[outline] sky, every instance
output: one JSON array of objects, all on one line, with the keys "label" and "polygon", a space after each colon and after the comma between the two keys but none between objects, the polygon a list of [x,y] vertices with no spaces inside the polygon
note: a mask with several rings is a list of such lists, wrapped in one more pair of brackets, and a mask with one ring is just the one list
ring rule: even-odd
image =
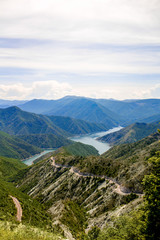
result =
[{"label": "sky", "polygon": [[69,95],[85,96],[95,98],[133,99],[152,98],[160,98],[160,0],[68,0],[0,0],[0,99],[18,100],[38,98],[45,99],[57,99]]}]

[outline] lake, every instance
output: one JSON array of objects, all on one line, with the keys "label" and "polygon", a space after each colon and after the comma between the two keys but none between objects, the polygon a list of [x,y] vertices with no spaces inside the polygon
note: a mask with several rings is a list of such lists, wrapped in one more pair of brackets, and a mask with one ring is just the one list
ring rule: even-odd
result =
[{"label": "lake", "polygon": [[[101,137],[107,134],[118,131],[119,130],[123,128],[120,126],[118,127],[116,127],[109,130],[108,131],[100,132],[92,134],[79,135],[71,138],[70,139],[77,142],[81,142],[82,143],[91,145],[96,148],[99,152],[99,154],[101,154],[105,152],[110,149],[110,145],[108,143],[104,143],[97,140],[96,138]],[[33,161],[34,161],[40,157],[50,152],[55,151],[55,149],[47,149],[45,150],[39,154],[37,154],[31,157],[26,159],[27,160],[23,160],[23,164],[24,163],[29,166],[30,165],[32,165]]]},{"label": "lake", "polygon": [[99,152],[99,154],[101,154],[105,152],[111,148],[111,147],[108,143],[104,143],[97,140],[96,138],[104,136],[104,135],[118,131],[124,127],[118,126],[120,127],[116,127],[111,129],[107,131],[95,133],[94,134],[80,135],[70,138],[72,140],[77,142],[81,142],[82,143],[91,145],[96,148]]},{"label": "lake", "polygon": [[54,149],[49,149],[47,150],[47,149],[42,152],[33,156],[28,158],[24,160],[23,159],[23,163],[29,166],[30,165],[32,165],[33,161],[34,161],[40,157],[50,152],[52,152],[56,150]]}]

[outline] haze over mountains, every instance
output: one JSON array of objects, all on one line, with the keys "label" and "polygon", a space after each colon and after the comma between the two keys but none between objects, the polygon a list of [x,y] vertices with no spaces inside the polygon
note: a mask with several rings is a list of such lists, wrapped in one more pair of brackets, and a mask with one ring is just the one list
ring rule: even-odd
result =
[{"label": "haze over mountains", "polygon": [[122,101],[110,99],[94,99],[83,97],[71,96],[67,96],[57,100],[50,100],[36,99],[28,101],[22,102],[11,101],[7,101],[1,100],[0,102],[2,107],[6,106],[7,102],[8,102],[8,105],[14,105],[19,106],[22,110],[38,114],[59,116],[64,116],[96,123],[102,124],[108,129],[118,125],[126,126],[132,123],[137,122],[154,122],[159,120],[160,104],[160,99],[152,99],[132,100],[128,100]]},{"label": "haze over mountains", "polygon": [[[82,97],[69,96],[56,100],[39,100],[37,99],[29,101],[19,106],[22,109],[31,112],[40,113],[48,115],[65,116],[86,120],[91,122],[95,122],[102,123],[109,127],[114,126],[118,124],[124,124],[128,125],[137,121],[143,122],[157,121],[158,115],[160,111],[160,99],[153,99],[131,100],[121,101],[117,100],[107,99],[94,99]],[[151,120],[148,119],[151,118]]]}]

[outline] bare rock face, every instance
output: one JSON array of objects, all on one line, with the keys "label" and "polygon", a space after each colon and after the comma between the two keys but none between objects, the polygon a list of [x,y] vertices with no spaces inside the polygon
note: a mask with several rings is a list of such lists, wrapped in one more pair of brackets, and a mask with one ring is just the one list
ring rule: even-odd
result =
[{"label": "bare rock face", "polygon": [[[79,216],[82,218],[85,218],[84,222],[81,227],[83,231],[88,231],[92,226],[96,225],[102,229],[110,219],[111,213],[113,214],[115,210],[120,208],[122,204],[126,203],[126,196],[128,196],[128,193],[124,194],[120,194],[117,190],[117,185],[112,181],[107,180],[102,177],[97,177],[93,175],[89,176],[85,175],[81,175],[76,172],[74,172],[72,167],[56,167],[52,164],[52,160],[50,159],[41,162],[33,166],[27,173],[23,180],[19,183],[19,187],[22,187],[26,189],[28,194],[33,197],[46,204],[48,211],[52,214],[53,220],[53,225],[58,225],[64,231],[65,235],[68,239],[74,239],[70,225],[71,224],[64,220],[66,215],[72,217],[74,222],[78,221],[77,212],[82,213],[83,211],[83,216]],[[126,208],[124,206],[123,210]]]}]

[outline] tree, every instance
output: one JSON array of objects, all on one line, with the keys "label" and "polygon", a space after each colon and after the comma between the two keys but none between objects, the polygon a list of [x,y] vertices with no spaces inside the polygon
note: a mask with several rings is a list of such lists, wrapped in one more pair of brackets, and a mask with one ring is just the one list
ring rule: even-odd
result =
[{"label": "tree", "polygon": [[145,234],[146,240],[156,240],[160,239],[160,233],[159,235],[160,229],[160,152],[157,152],[155,156],[149,159],[149,163],[151,168],[151,174],[145,176],[143,182],[145,190]]}]

